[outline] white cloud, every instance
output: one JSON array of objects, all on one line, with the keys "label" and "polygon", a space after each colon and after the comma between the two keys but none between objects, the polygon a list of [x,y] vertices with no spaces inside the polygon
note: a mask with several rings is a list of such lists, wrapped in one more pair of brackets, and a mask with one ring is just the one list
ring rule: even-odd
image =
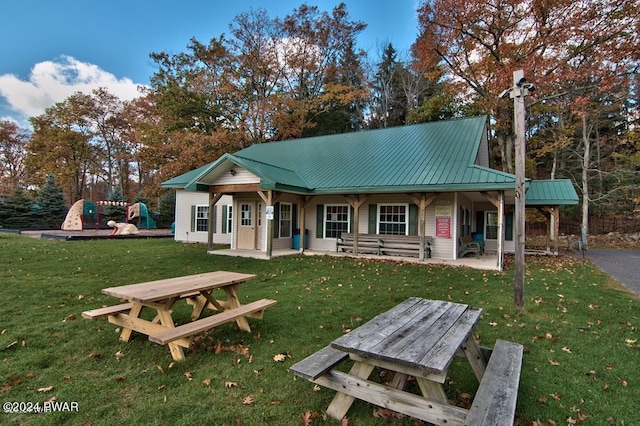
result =
[{"label": "white cloud", "polygon": [[27,81],[22,80],[13,74],[0,75],[0,96],[6,101],[8,108],[20,115],[31,117],[40,115],[49,107],[64,100],[79,91],[88,94],[95,89],[104,88],[110,93],[118,97],[122,100],[130,100],[141,95],[138,89],[138,85],[128,78],[119,79],[115,76],[93,64],[82,62],[70,56],[63,56],[55,60],[36,63],[32,69]]}]

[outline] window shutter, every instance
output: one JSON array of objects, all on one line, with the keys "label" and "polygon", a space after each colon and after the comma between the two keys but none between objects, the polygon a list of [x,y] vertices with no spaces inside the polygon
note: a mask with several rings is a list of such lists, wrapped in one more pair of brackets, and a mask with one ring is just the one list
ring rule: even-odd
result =
[{"label": "window shutter", "polygon": [[418,206],[414,204],[410,204],[409,207],[409,235],[418,235]]},{"label": "window shutter", "polygon": [[510,212],[506,214],[505,221],[505,240],[510,241],[514,240],[513,239],[513,225],[514,213]]},{"label": "window shutter", "polygon": [[196,207],[197,206],[193,205],[191,207],[191,215],[190,228],[190,232],[195,232],[195,227],[196,211]]},{"label": "window shutter", "polygon": [[370,234],[376,234],[377,229],[377,204],[369,204],[368,230],[369,235]]},{"label": "window shutter", "polygon": [[222,218],[221,229],[221,233],[225,234],[228,233],[227,226],[228,222],[227,218],[228,214],[228,206],[223,204],[222,209]]},{"label": "window shutter", "polygon": [[351,206],[350,205],[349,212],[350,216],[349,217],[349,228],[351,233],[356,233],[357,231],[357,227],[354,220],[355,220],[355,209]]},{"label": "window shutter", "polygon": [[320,239],[324,238],[324,231],[323,227],[324,223],[324,205],[320,204],[317,205],[316,226],[316,238]]},{"label": "window shutter", "polygon": [[280,223],[279,222],[280,210],[279,212],[280,206],[280,202],[276,202],[274,208],[273,231],[273,237],[275,238],[279,238],[280,233],[279,232]]},{"label": "window shutter", "polygon": [[211,206],[211,207],[213,210],[212,221],[213,219],[213,233],[216,233],[217,223],[217,209],[216,205]]},{"label": "window shutter", "polygon": [[[292,235],[295,234],[295,230],[300,228],[299,227],[297,218],[298,214],[298,208],[297,204],[292,204],[291,207],[291,219]],[[299,231],[302,232],[302,230]]]}]

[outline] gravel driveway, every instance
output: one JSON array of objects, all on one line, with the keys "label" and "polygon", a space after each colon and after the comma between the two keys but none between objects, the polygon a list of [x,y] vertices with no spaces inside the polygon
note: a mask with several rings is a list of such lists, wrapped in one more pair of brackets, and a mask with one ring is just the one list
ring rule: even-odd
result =
[{"label": "gravel driveway", "polygon": [[585,258],[589,260],[615,279],[636,293],[640,295],[640,251],[631,250],[588,249],[585,253]]}]

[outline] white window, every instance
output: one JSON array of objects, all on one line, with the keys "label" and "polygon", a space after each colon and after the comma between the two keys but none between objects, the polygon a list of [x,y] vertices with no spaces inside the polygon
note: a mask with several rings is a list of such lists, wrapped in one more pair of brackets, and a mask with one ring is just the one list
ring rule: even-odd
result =
[{"label": "white window", "polygon": [[388,205],[378,205],[378,234],[395,235],[408,235],[408,204],[392,204]]},{"label": "white window", "polygon": [[209,207],[206,205],[196,205],[195,208],[195,224],[194,229],[198,232],[208,232],[208,219]]},{"label": "white window", "polygon": [[292,223],[292,204],[288,203],[280,203],[279,220],[279,238],[291,238],[292,234],[292,229],[291,231]]},{"label": "white window", "polygon": [[485,227],[485,240],[498,240],[498,213],[494,211],[492,212],[486,212]]},{"label": "white window", "polygon": [[226,211],[226,218],[222,218],[227,222],[226,229],[226,233],[230,233],[232,232],[233,220],[232,222],[233,214],[233,207],[232,205],[228,205]]},{"label": "white window", "polygon": [[329,238],[336,239],[341,233],[346,232],[346,233],[350,232],[350,209],[348,204],[341,204],[339,205],[325,205],[324,224],[324,238]]}]

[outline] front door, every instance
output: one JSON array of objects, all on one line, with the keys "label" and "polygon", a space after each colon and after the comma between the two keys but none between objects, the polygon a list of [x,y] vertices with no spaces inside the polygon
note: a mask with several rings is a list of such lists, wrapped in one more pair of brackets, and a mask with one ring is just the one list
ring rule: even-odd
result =
[{"label": "front door", "polygon": [[237,238],[237,249],[245,249],[256,250],[256,229],[255,206],[255,202],[242,202],[239,206],[239,212]]}]

